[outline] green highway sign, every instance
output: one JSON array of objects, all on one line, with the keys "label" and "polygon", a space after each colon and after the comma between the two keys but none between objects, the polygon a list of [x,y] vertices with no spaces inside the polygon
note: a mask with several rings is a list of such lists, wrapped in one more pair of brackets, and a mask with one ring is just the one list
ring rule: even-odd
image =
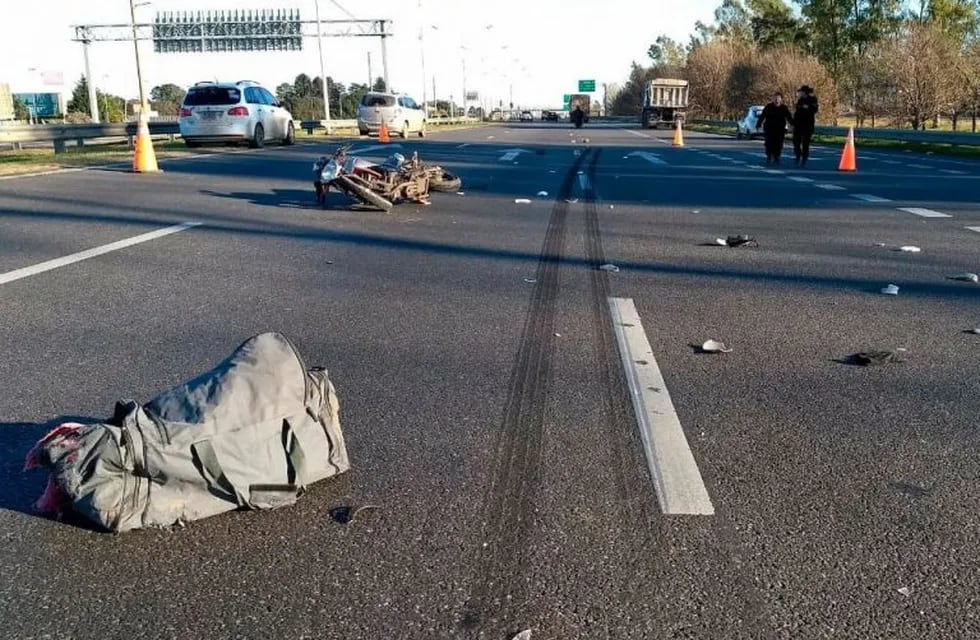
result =
[{"label": "green highway sign", "polygon": [[563,102],[566,104],[570,103],[571,98],[571,94],[564,94],[563,97]]},{"label": "green highway sign", "polygon": [[578,85],[578,91],[583,92],[595,92],[595,82],[594,78],[589,80],[579,80]]}]

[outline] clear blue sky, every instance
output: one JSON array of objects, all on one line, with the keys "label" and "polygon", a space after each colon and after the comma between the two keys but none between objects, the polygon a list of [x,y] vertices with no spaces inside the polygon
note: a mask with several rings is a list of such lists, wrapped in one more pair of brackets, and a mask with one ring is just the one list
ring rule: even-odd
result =
[{"label": "clear blue sky", "polygon": [[[451,94],[458,100],[463,84],[460,45],[466,45],[467,89],[480,91],[485,97],[508,100],[512,86],[515,102],[529,106],[559,105],[562,93],[575,92],[578,78],[596,79],[600,91],[603,82],[623,82],[632,60],[646,61],[646,49],[660,32],[685,42],[697,19],[709,22],[719,0],[693,0],[686,2],[623,0],[479,0],[421,0],[384,0],[362,2],[343,0],[339,4],[359,18],[386,18],[394,21],[389,50],[390,79],[395,89],[422,99],[422,58],[419,47],[419,29],[424,29],[426,92],[431,99],[433,76],[440,99]],[[127,0],[84,2],[76,0],[48,0],[43,3],[17,3],[8,8],[0,45],[0,82],[10,82],[14,91],[60,90],[42,85],[40,71],[63,72],[66,94],[84,70],[81,45],[71,41],[73,24],[126,23],[129,15]],[[319,70],[316,41],[308,38],[301,53],[153,54],[150,42],[142,46],[147,87],[169,82],[184,86],[203,79],[254,79],[274,87],[301,72],[316,75]],[[368,81],[367,54],[372,51],[374,75],[380,75],[380,44],[376,38],[325,38],[326,74],[346,83]],[[99,88],[129,98],[137,95],[132,45],[128,43],[95,43],[92,48],[92,75]],[[137,9],[137,21],[150,21],[156,11],[282,8],[299,8],[304,19],[314,19],[314,0],[299,0],[281,4],[272,0],[158,0]],[[331,0],[319,0],[322,19],[343,19],[349,17]]]}]

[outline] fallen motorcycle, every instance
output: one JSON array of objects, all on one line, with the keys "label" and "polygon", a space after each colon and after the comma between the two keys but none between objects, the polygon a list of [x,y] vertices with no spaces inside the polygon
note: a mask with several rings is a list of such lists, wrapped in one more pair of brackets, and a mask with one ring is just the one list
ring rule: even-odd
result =
[{"label": "fallen motorcycle", "polygon": [[318,204],[324,205],[328,191],[333,188],[364,204],[389,212],[395,202],[408,200],[427,205],[429,191],[458,191],[461,186],[460,178],[438,166],[422,164],[415,152],[409,161],[400,154],[394,154],[381,164],[376,164],[359,157],[349,155],[350,144],[339,148],[332,157],[323,156],[314,163],[314,186]]}]

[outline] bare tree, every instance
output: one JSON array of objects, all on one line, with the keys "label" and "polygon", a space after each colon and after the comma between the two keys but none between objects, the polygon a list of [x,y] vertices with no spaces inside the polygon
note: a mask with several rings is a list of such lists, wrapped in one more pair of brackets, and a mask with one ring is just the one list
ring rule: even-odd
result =
[{"label": "bare tree", "polygon": [[716,39],[707,44],[696,47],[690,53],[687,64],[687,72],[690,83],[690,100],[694,111],[705,116],[724,118],[737,116],[743,107],[740,101],[733,103],[729,96],[730,80],[734,69],[737,65],[746,61],[751,55],[751,49],[743,43],[725,39]]},{"label": "bare tree", "polygon": [[888,62],[888,79],[897,94],[899,112],[896,114],[915,128],[923,127],[929,118],[940,112],[952,102],[953,88],[956,84],[956,57],[953,43],[937,26],[927,23],[908,23],[899,35],[890,39],[883,47],[883,54]]}]

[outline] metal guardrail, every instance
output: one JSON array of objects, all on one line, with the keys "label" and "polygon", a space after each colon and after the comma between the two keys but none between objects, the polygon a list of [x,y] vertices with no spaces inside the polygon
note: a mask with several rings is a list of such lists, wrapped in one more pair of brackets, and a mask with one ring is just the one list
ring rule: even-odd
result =
[{"label": "metal guardrail", "polygon": [[[980,146],[980,133],[964,132],[938,131],[884,128],[855,128],[855,138],[921,143],[946,144],[958,146]],[[818,126],[815,130],[815,134],[831,136],[847,137],[849,129],[844,127]],[[735,133],[736,121],[722,120],[694,120],[690,123],[720,127],[731,127],[733,136]]]},{"label": "metal guardrail", "polygon": [[[134,122],[113,124],[58,124],[36,125],[8,125],[0,126],[0,144],[12,144],[16,147],[25,143],[49,142],[53,144],[56,153],[64,152],[68,143],[74,142],[79,146],[83,146],[86,140],[105,138],[128,138],[131,146],[136,135],[138,125]],[[316,120],[296,122],[297,128],[311,134],[316,130],[326,130],[330,132],[337,130],[357,129],[357,121],[352,119],[326,121]],[[174,136],[179,135],[179,124],[175,121],[150,121],[148,125],[151,136],[169,135]],[[429,118],[428,124],[438,126],[480,122],[477,118],[440,118]]]}]

